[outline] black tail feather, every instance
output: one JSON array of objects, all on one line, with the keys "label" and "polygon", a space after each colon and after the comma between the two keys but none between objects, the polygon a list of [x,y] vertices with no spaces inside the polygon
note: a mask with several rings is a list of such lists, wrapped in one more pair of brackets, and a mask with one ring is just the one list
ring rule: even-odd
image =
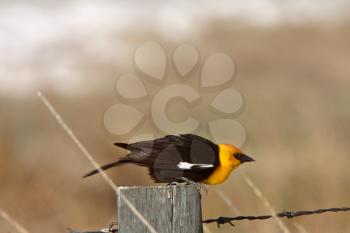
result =
[{"label": "black tail feather", "polygon": [[[122,164],[130,162],[130,161],[122,159],[120,160],[118,160],[118,161],[107,164],[104,165],[99,168],[102,170],[106,170],[110,168],[118,166]],[[100,170],[98,169],[94,169],[96,170],[93,170],[84,175],[83,178],[85,178],[96,174],[100,172]]]},{"label": "black tail feather", "polygon": [[115,145],[122,148],[127,149],[128,149],[129,145],[130,144],[124,143],[117,143],[119,142],[113,144]]}]

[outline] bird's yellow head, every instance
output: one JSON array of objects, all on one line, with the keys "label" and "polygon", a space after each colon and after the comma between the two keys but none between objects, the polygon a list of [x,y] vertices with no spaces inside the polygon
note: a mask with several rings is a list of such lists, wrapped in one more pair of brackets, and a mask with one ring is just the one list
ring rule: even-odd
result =
[{"label": "bird's yellow head", "polygon": [[219,144],[219,154],[220,162],[222,166],[226,166],[232,168],[238,167],[241,164],[247,162],[251,162],[255,161],[254,159],[243,153],[240,149],[233,145],[229,144]]}]

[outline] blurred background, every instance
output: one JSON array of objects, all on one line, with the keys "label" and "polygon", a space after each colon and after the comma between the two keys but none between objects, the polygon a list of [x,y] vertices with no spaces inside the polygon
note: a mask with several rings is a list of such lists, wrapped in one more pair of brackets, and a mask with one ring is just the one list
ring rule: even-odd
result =
[{"label": "blurred background", "polygon": [[[236,215],[233,209],[217,194],[224,193],[242,215],[268,214],[268,210],[246,183],[244,177],[248,175],[276,210],[298,210],[350,206],[349,144],[350,132],[350,6],[347,0],[299,1],[258,0],[254,1],[151,1],[42,1],[0,1],[0,207],[31,232],[65,232],[67,227],[80,230],[99,229],[106,226],[116,218],[115,194],[99,175],[85,180],[80,177],[93,167],[50,114],[35,93],[42,91],[99,163],[109,162],[126,153],[114,147],[112,142],[128,140],[107,133],[103,125],[103,115],[110,106],[119,101],[113,87],[118,76],[134,71],[133,55],[138,45],[150,40],[160,43],[169,54],[178,44],[189,43],[205,53],[219,51],[231,54],[238,68],[234,85],[245,97],[245,108],[237,118],[246,128],[247,138],[243,149],[258,161],[240,168],[222,185],[208,188],[209,194],[202,197],[203,218]],[[291,232],[350,232],[349,213],[331,213],[284,221]],[[118,185],[153,185],[145,169],[128,165],[108,172]],[[207,226],[210,232],[282,232],[274,220],[269,221],[237,222],[236,227],[224,226],[218,229],[215,224]],[[0,232],[15,232],[11,225],[0,218]]]}]

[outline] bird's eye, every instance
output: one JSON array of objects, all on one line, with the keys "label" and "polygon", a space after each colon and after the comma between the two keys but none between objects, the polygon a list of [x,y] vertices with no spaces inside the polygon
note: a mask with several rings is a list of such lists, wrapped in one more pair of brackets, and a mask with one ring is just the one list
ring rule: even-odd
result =
[{"label": "bird's eye", "polygon": [[242,154],[240,153],[234,153],[234,157],[238,160],[240,160],[242,156]]}]

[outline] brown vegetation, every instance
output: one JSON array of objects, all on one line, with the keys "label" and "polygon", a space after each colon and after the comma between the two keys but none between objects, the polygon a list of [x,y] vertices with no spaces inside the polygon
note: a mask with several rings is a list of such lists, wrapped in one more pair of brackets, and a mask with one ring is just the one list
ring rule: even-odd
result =
[{"label": "brown vegetation", "polygon": [[[221,187],[243,214],[261,214],[268,213],[265,207],[245,183],[243,173],[247,173],[260,188],[275,210],[298,210],[345,206],[349,204],[350,188],[349,162],[350,140],[350,62],[349,43],[350,39],[349,24],[326,27],[318,25],[306,25],[300,26],[284,25],[266,28],[234,27],[226,22],[214,22],[209,24],[203,36],[190,42],[195,45],[204,56],[211,51],[223,51],[233,55],[239,69],[234,86],[245,95],[245,108],[239,118],[248,131],[248,139],[245,148],[258,162],[241,168]],[[116,203],[114,193],[106,183],[98,176],[84,180],[80,177],[92,167],[52,117],[34,93],[25,97],[2,96],[0,100],[1,109],[0,122],[0,207],[6,210],[31,232],[64,232],[67,227],[78,229],[94,229],[106,226],[116,217]],[[90,152],[101,163],[109,162],[126,153],[112,146],[112,142],[122,139],[107,134],[102,123],[102,117],[105,110],[117,100],[112,87],[116,77],[133,67],[121,65],[117,61],[101,62],[68,46],[61,48],[63,52],[73,50],[79,58],[75,70],[79,76],[86,77],[81,86],[82,93],[74,96],[60,94],[45,84],[41,88]],[[349,213],[339,214],[328,214],[285,221],[291,232],[297,232],[293,222],[297,222],[308,232],[350,232]],[[131,166],[125,166],[108,172],[118,185],[148,185],[152,183],[145,170]],[[203,195],[203,211],[205,217],[230,216],[234,213],[214,191],[215,187],[209,187],[209,195]],[[220,232],[279,232],[277,225],[272,221],[239,223],[233,230],[230,226],[221,227]],[[146,39],[155,39],[171,50],[180,42],[166,42],[155,34],[147,35],[130,32],[123,38],[135,48]],[[0,220],[0,232],[12,231],[10,227]],[[32,72],[40,74],[40,67],[36,67]],[[214,226],[210,226],[211,232],[219,232]],[[131,61],[132,52],[124,59]]]}]

